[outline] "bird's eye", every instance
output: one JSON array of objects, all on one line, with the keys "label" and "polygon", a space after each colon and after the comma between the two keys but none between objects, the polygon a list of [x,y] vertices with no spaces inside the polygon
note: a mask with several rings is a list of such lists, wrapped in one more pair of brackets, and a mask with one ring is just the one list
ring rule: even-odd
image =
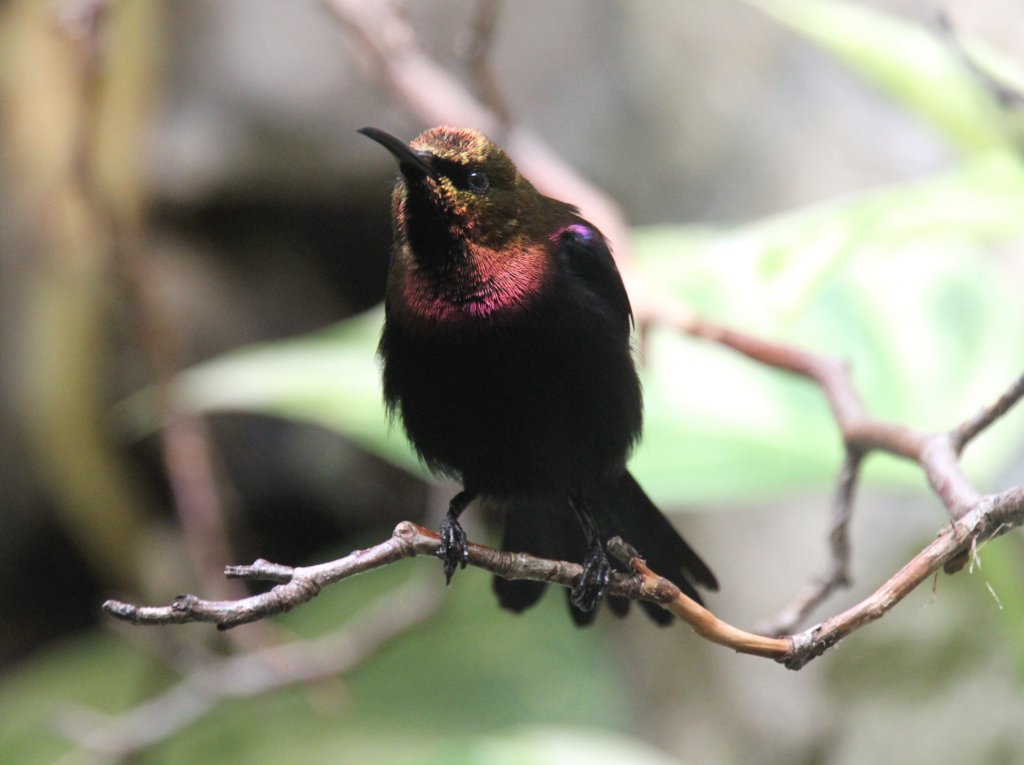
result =
[{"label": "bird's eye", "polygon": [[485,193],[489,188],[489,178],[484,170],[477,168],[469,171],[466,177],[467,184],[471,190],[479,194]]}]

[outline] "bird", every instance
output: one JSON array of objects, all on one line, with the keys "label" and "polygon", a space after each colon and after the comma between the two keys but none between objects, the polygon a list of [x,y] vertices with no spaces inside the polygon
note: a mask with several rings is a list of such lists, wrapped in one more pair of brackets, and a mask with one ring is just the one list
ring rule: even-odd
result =
[{"label": "bird", "polygon": [[[386,148],[397,161],[399,170],[392,197],[393,242],[388,265],[384,321],[378,348],[385,405],[392,418],[400,420],[412,446],[429,470],[462,483],[441,524],[439,551],[447,583],[468,561],[468,540],[458,518],[473,501],[504,512],[502,549],[582,563],[582,573],[568,593],[571,617],[580,626],[593,622],[596,606],[606,597],[612,569],[626,570],[607,554],[606,541],[616,534],[639,550],[650,566],[700,603],[696,586],[718,589],[715,575],[647,496],[625,465],[642,432],[642,392],[632,345],[633,312],[606,238],[570,204],[542,195],[518,170],[506,153],[477,129],[440,126],[426,130],[409,143],[372,126],[357,131]],[[546,583],[494,577],[493,588],[502,607],[519,612],[535,604]],[[673,617],[654,603],[640,602],[657,624],[669,623]],[[629,600],[608,596],[608,607],[619,616],[628,610]]]}]

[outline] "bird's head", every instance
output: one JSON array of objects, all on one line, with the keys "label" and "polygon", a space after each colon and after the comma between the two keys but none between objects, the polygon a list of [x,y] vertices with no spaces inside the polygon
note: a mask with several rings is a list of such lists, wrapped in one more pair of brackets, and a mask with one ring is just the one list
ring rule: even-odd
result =
[{"label": "bird's head", "polygon": [[424,252],[443,242],[499,248],[510,244],[534,218],[543,199],[498,146],[477,130],[444,126],[428,129],[408,144],[376,128],[364,128],[359,131],[388,149],[398,161],[401,173],[393,198],[396,228],[400,234],[416,241],[412,242],[414,251]]}]

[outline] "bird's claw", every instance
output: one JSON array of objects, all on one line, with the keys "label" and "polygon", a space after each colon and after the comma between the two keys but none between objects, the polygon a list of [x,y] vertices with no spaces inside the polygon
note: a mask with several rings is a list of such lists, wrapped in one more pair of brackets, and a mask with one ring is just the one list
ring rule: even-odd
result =
[{"label": "bird's claw", "polygon": [[578,581],[570,593],[570,601],[577,608],[585,612],[592,611],[605,596],[610,581],[611,567],[603,548],[596,547],[588,553],[583,562],[583,571]]},{"label": "bird's claw", "polygon": [[446,583],[450,584],[451,579],[457,567],[465,568],[468,564],[469,554],[468,539],[457,518],[448,514],[442,522],[439,532],[441,541],[436,552],[437,556],[442,559]]}]

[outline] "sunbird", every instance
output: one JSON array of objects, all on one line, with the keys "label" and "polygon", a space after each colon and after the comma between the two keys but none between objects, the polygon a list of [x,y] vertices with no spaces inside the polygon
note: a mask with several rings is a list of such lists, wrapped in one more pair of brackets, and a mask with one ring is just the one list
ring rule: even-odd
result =
[{"label": "sunbird", "polygon": [[[717,590],[716,576],[653,504],[625,466],[642,430],[642,392],[630,339],[634,314],[606,238],[571,205],[540,194],[500,148],[477,130],[444,126],[428,129],[408,144],[374,127],[358,131],[385,147],[397,159],[399,172],[392,199],[393,233],[385,301],[385,319],[378,351],[383,367],[383,394],[389,412],[400,419],[411,444],[429,469],[463,483],[441,523],[439,552],[447,581],[468,559],[467,538],[458,517],[474,499],[504,511],[503,549],[582,563],[583,573],[569,593],[570,612],[577,625],[589,624],[606,593],[612,568],[604,543],[616,534],[638,549],[650,566],[700,603],[695,585]],[[518,613],[537,602],[546,583],[494,578],[494,589],[501,605]],[[671,615],[653,603],[641,604],[660,625],[671,621]],[[628,600],[610,596],[609,607],[619,615],[626,613]]]}]

